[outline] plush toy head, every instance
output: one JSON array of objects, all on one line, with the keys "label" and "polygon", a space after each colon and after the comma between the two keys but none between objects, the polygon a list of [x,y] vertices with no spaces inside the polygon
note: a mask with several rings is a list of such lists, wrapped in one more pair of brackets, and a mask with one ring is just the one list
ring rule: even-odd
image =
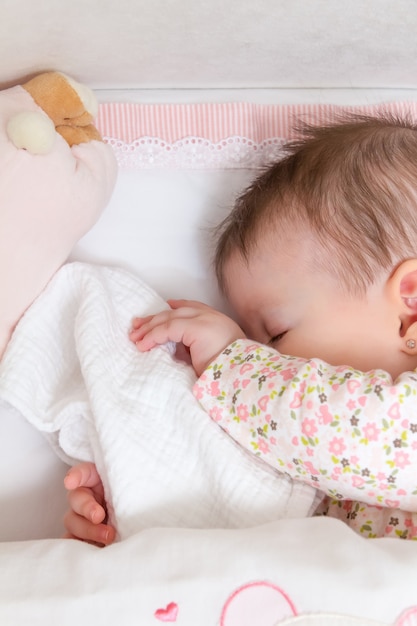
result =
[{"label": "plush toy head", "polygon": [[50,72],[38,75],[27,83],[0,92],[0,359],[9,340],[14,327],[26,309],[41,292],[57,269],[64,263],[76,242],[93,226],[108,202],[116,181],[117,167],[112,148],[102,141],[93,121],[97,108],[95,97],[90,90],[60,73]]}]

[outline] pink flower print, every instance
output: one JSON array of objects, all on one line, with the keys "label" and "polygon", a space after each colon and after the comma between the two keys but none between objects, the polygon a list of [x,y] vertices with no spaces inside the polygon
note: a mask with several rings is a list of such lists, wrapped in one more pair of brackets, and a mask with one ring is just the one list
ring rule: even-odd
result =
[{"label": "pink flower print", "polygon": [[346,406],[351,411],[355,409],[356,407],[356,403],[353,399],[349,399]]},{"label": "pink flower print", "polygon": [[337,391],[339,389],[340,385],[338,383],[334,383],[332,386],[332,390],[335,391]]},{"label": "pink flower print", "polygon": [[353,476],[352,477],[352,486],[356,488],[360,488],[364,486],[365,480],[361,476],[355,475]]},{"label": "pink flower print", "polygon": [[268,454],[270,450],[268,445],[264,439],[258,439],[258,447],[259,451],[263,454]]},{"label": "pink flower print", "polygon": [[367,423],[363,428],[364,435],[367,440],[370,441],[377,441],[379,437],[379,435],[381,431],[377,427],[375,423]]},{"label": "pink flower print", "polygon": [[[408,538],[411,539],[415,539],[417,535],[417,526],[414,526],[414,525],[410,527],[410,530],[408,534]],[[417,611],[416,612],[417,614]]]},{"label": "pink flower print", "polygon": [[382,472],[378,472],[378,475],[377,473],[376,477],[378,481],[382,481],[386,480],[386,474]]},{"label": "pink flower print", "polygon": [[299,441],[298,437],[294,436],[291,441],[294,446],[298,446],[299,445]]},{"label": "pink flower print", "polygon": [[345,451],[346,447],[344,443],[343,438],[334,437],[330,442],[328,448],[330,453],[334,454],[335,456],[340,455]]},{"label": "pink flower print", "polygon": [[307,469],[309,473],[313,476],[319,475],[319,472],[313,465],[310,461],[308,461],[304,463],[305,468]]},{"label": "pink flower print", "polygon": [[401,416],[400,410],[400,406],[398,402],[396,402],[389,408],[388,412],[388,416],[395,420],[395,419],[399,419]]},{"label": "pink flower print", "polygon": [[401,427],[405,429],[408,429],[409,427],[409,421],[408,419],[404,419],[401,423]]},{"label": "pink flower print", "polygon": [[213,407],[210,411],[209,414],[211,418],[215,421],[221,421],[223,418],[223,411],[221,408],[217,407]]},{"label": "pink flower print", "polygon": [[193,388],[193,394],[197,400],[201,400],[204,394],[203,391],[204,391],[203,387],[197,384],[195,384]]},{"label": "pink flower print", "polygon": [[265,412],[267,410],[267,406],[270,398],[269,397],[268,395],[263,395],[258,401],[258,405],[261,410],[261,411]]},{"label": "pink flower print", "polygon": [[310,419],[306,418],[302,421],[301,425],[301,429],[303,434],[307,437],[313,437],[315,433],[316,433],[318,429],[317,427],[314,419]]},{"label": "pink flower print", "polygon": [[358,400],[358,401],[360,405],[360,406],[364,407],[365,406],[367,401],[367,397],[365,396],[361,396]]},{"label": "pink flower print", "polygon": [[280,373],[282,380],[285,381],[292,380],[295,376],[297,372],[298,371],[294,368],[287,368],[289,369],[282,370]]},{"label": "pink flower print", "polygon": [[411,515],[412,516],[404,518],[404,523],[405,527],[409,529],[408,538],[415,538],[416,536],[417,531],[417,527],[413,522],[413,516]]},{"label": "pink flower print", "polygon": [[314,456],[314,450],[312,448],[308,447],[306,449],[306,454],[311,457]]},{"label": "pink flower print", "polygon": [[249,411],[247,405],[243,404],[239,404],[236,409],[237,415],[237,416],[241,422],[242,421],[246,422],[249,415]]},{"label": "pink flower print", "polygon": [[360,382],[357,380],[353,379],[349,379],[347,383],[347,388],[349,393],[354,394],[358,387],[360,387]]},{"label": "pink flower print", "polygon": [[330,412],[328,406],[329,405],[321,405],[319,409],[318,413],[316,413],[316,418],[317,416],[319,420],[319,424],[326,425],[332,422],[333,421],[333,417]]},{"label": "pink flower print", "polygon": [[299,390],[302,395],[305,391],[306,387],[306,382],[305,380],[301,382],[299,386]]},{"label": "pink flower print", "polygon": [[236,378],[233,382],[233,389],[237,389],[240,388],[241,384],[241,382],[239,378]]},{"label": "pink flower print", "polygon": [[209,388],[209,392],[212,397],[216,397],[220,395],[220,388],[219,383],[218,381],[214,381],[210,384]]},{"label": "pink flower print", "polygon": [[395,457],[394,461],[396,466],[402,469],[403,469],[408,465],[410,465],[409,455],[405,452],[400,450],[395,453]]}]

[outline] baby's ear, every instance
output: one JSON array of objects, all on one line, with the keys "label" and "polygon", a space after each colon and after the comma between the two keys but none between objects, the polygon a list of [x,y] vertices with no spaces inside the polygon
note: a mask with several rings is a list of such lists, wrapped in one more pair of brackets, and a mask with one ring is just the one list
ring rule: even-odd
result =
[{"label": "baby's ear", "polygon": [[386,288],[391,301],[396,303],[402,312],[410,312],[410,310],[417,310],[417,258],[415,259],[408,259],[400,263],[389,278],[386,284]]},{"label": "baby's ear", "polygon": [[399,332],[402,351],[413,356],[417,354],[417,259],[408,259],[400,264],[389,279],[387,285],[390,297],[398,312],[399,326]]},{"label": "baby's ear", "polygon": [[417,312],[417,260],[407,260],[401,264],[399,269],[403,268],[405,271],[400,278],[399,286],[400,292],[400,296],[404,304],[409,311]]}]

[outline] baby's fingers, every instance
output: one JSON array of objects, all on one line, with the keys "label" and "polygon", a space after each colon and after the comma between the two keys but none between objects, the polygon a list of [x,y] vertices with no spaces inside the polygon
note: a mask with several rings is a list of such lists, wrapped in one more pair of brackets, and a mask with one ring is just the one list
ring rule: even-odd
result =
[{"label": "baby's fingers", "polygon": [[142,326],[146,323],[150,321],[154,316],[155,315],[148,315],[150,316],[140,317],[135,317],[132,322],[131,330],[133,331],[140,328]]},{"label": "baby's fingers", "polygon": [[88,520],[76,514],[72,511],[69,511],[65,517],[64,524],[67,531],[65,535],[65,538],[77,539],[100,546],[105,546],[111,544],[115,539],[115,531],[112,527],[105,524],[93,524]]},{"label": "baby's fingers", "polygon": [[[88,462],[84,462],[70,468],[70,469],[64,479],[65,487],[69,490],[73,490],[79,487],[86,487],[97,488],[102,486],[101,480],[94,463]],[[98,490],[102,492],[102,488]]]},{"label": "baby's fingers", "polygon": [[168,299],[167,302],[171,308],[171,309],[175,310],[181,308],[186,308],[200,311],[209,310],[212,308],[207,305],[199,301],[190,300],[182,299]]},{"label": "baby's fingers", "polygon": [[136,345],[140,351],[147,351],[158,345],[162,345],[170,341],[180,344],[183,340],[185,330],[189,324],[189,320],[181,318],[171,318],[168,319],[150,323],[146,325],[139,330],[131,334],[130,338]]},{"label": "baby's fingers", "polygon": [[88,520],[94,524],[102,523],[106,516],[106,512],[103,506],[97,501],[95,496],[91,489],[87,488],[78,488],[68,493],[68,500],[71,510],[78,515]]},{"label": "baby's fingers", "polygon": [[167,320],[172,313],[173,312],[169,310],[165,310],[161,312],[153,315],[142,317],[138,317],[134,318],[132,322],[132,326],[129,335],[131,341],[135,342],[139,340],[153,328],[158,325]]},{"label": "baby's fingers", "polygon": [[137,346],[142,351],[146,351],[158,345],[162,345],[170,341],[177,343],[182,342],[185,329],[189,327],[193,323],[193,319],[198,315],[198,311],[191,307],[181,307],[180,309],[174,310],[166,310],[151,316],[134,320],[134,329],[130,332],[129,337]]}]

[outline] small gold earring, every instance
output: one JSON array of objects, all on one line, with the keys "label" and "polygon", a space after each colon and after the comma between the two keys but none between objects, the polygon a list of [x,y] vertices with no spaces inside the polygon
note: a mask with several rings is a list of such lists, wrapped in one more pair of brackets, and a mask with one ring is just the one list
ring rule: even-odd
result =
[{"label": "small gold earring", "polygon": [[406,344],[407,348],[412,349],[414,349],[416,346],[416,341],[413,339],[408,339],[406,342]]}]

